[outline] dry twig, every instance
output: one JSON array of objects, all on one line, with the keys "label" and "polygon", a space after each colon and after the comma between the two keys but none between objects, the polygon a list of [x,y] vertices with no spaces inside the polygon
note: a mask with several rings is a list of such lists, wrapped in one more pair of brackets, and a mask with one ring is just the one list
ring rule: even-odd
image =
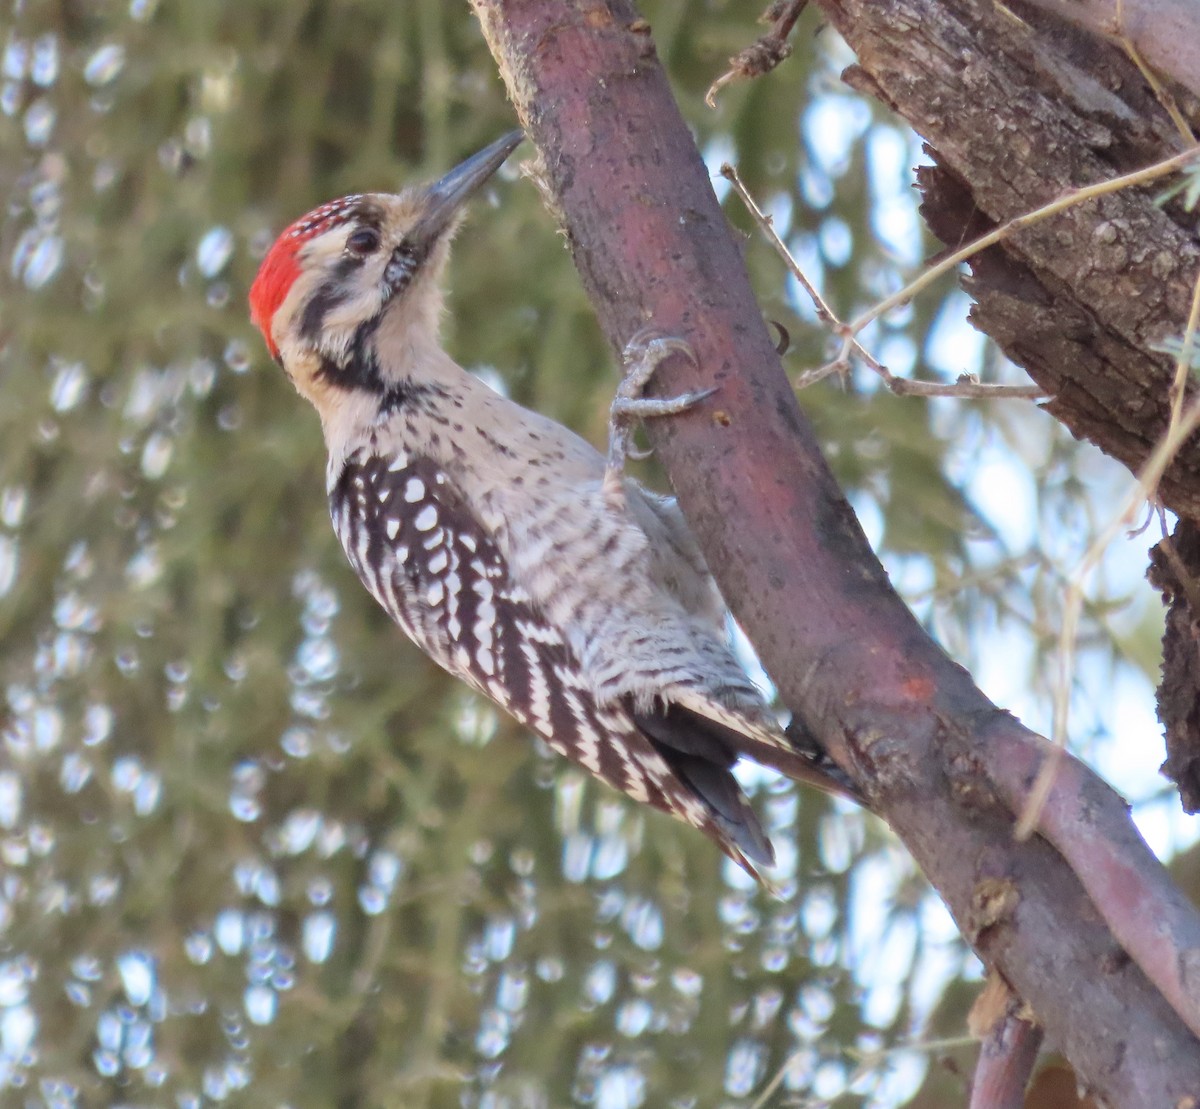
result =
[{"label": "dry twig", "polygon": [[1162,83],[1154,69],[1144,61],[1131,36],[1127,33],[1125,25],[1124,0],[1117,0],[1116,7],[1114,35],[1128,57],[1135,64],[1187,144],[1194,145],[1196,140],[1173,95]]},{"label": "dry twig", "polygon": [[[972,1047],[978,1040],[973,1035],[935,1040],[904,1042],[865,1052],[851,1050],[844,1053],[847,1061],[858,1061],[847,1084],[851,1085],[857,1080],[878,1070],[886,1064],[890,1057],[901,1052],[915,1052],[928,1054]],[[800,1057],[800,1053],[795,1053],[787,1058],[748,1109],[765,1109],[782,1086],[793,1063]],[[825,1100],[806,1099],[796,1103],[796,1109],[817,1109],[828,1104]]]},{"label": "dry twig", "polygon": [[715,110],[717,92],[735,80],[756,78],[770,72],[793,52],[787,39],[795,23],[809,0],[774,0],[759,21],[771,23],[771,30],[729,60],[730,68],[713,82],[705,96],[705,104]]},{"label": "dry twig", "polygon": [[895,375],[856,340],[804,273],[774,227],[772,218],[763,212],[732,165],[725,163],[720,168],[721,175],[729,180],[754,220],[811,299],[819,319],[842,338],[841,350],[833,360],[818,368],[801,375],[795,382],[796,389],[804,389],[834,374],[844,374],[849,370],[851,355],[856,356],[880,377],[890,391],[899,396],[947,396],[965,398],[994,399],[1000,397],[1034,399],[1046,398],[1051,395],[1037,386],[1011,386],[980,383],[974,375],[962,374],[955,383],[917,381]]}]

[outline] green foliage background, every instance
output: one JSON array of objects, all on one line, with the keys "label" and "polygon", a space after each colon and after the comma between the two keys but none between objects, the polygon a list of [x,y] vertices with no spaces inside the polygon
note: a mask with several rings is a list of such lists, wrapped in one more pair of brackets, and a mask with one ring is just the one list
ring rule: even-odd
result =
[{"label": "green foliage background", "polygon": [[[749,887],[700,836],[595,787],[449,680],[402,640],[350,575],[327,524],[318,423],[270,362],[246,318],[245,291],[274,232],[319,201],[437,175],[514,124],[501,84],[466,4],[432,1],[47,3],[13,3],[1,18],[0,145],[0,687],[0,1103],[17,1106],[685,1106],[779,1104],[899,1105],[921,1084],[930,1055],[893,1046],[960,1026],[975,965],[902,852],[875,821],[763,776],[748,777],[784,855],[776,896]],[[1042,706],[1062,571],[1120,477],[1029,406],[897,400],[858,375],[809,389],[801,398],[898,582],[956,658],[996,662]],[[705,150],[732,159],[844,315],[895,287],[923,250],[902,258],[880,227],[888,205],[915,222],[906,184],[917,141],[835,83],[845,50],[808,15],[796,32],[796,55],[767,80],[726,91],[715,114],[702,107],[705,87],[755,33],[756,2],[645,3],[662,57]],[[445,341],[462,364],[498,375],[512,395],[600,439],[616,374],[564,249],[533,188],[510,170],[474,212],[456,248]],[[1157,609],[1120,570],[1093,598],[1085,661],[1102,683],[1118,671],[1143,689],[1156,664]],[[828,352],[810,311],[734,200],[729,203],[767,314],[791,331],[796,372],[821,364]],[[1014,551],[964,493],[984,447],[1036,482],[1034,541]],[[895,370],[935,376],[929,338],[961,304],[949,285],[870,334]],[[960,1104],[963,1080],[935,1065],[924,1104]],[[959,368],[1016,382],[1018,372],[970,347]],[[1101,733],[1109,704],[1085,691],[1081,729]],[[830,161],[830,119],[845,151]]]}]

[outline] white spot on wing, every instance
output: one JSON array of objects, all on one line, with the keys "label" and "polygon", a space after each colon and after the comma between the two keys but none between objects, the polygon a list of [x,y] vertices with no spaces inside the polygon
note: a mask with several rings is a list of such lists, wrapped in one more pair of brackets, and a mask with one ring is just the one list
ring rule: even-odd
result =
[{"label": "white spot on wing", "polygon": [[530,705],[538,730],[549,728],[549,712],[550,706],[549,687],[539,654],[533,642],[524,637],[521,641],[521,649],[526,659],[530,680]]},{"label": "white spot on wing", "polygon": [[625,792],[635,800],[641,802],[649,802],[649,795],[644,777],[625,759],[626,779],[624,785]]},{"label": "white spot on wing", "polygon": [[431,505],[427,505],[419,511],[414,520],[414,525],[417,530],[424,532],[429,531],[435,527],[437,523],[438,515],[435,506]]},{"label": "white spot on wing", "polygon": [[426,490],[424,483],[418,478],[410,477],[407,482],[404,491],[404,500],[410,503],[414,503],[420,500],[425,496]]},{"label": "white spot on wing", "polygon": [[572,691],[566,690],[564,695],[576,723],[578,744],[576,750],[576,756],[581,763],[594,774],[599,775],[601,770],[599,754],[600,735],[589,725],[582,703]]},{"label": "white spot on wing", "polygon": [[396,592],[394,576],[390,573],[379,574],[376,580],[377,589],[373,591],[380,602],[391,617],[411,636],[403,616],[403,606]]},{"label": "white spot on wing", "polygon": [[561,635],[551,626],[542,623],[523,621],[517,621],[518,632],[526,639],[536,642],[554,646],[561,645],[563,641]]}]

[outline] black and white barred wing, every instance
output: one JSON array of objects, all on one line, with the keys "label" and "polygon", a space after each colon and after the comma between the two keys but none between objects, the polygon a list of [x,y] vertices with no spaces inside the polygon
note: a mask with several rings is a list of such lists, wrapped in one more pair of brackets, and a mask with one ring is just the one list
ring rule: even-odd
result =
[{"label": "black and white barred wing", "polygon": [[773,852],[730,770],[737,757],[736,749],[702,734],[690,734],[678,712],[636,712],[629,703],[600,704],[560,631],[544,619],[527,594],[511,578],[501,550],[443,471],[432,461],[413,455],[382,456],[352,454],[329,491],[332,522],[350,562],[368,589],[408,636],[442,667],[488,697],[544,739],[550,747],[637,800],[666,811],[711,834],[726,851],[745,865],[771,863]]}]

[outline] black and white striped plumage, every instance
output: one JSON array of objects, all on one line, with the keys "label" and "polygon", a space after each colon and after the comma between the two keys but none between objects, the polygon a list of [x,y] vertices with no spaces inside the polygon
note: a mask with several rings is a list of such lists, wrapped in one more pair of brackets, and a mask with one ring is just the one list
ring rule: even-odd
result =
[{"label": "black and white striped plumage", "polygon": [[348,197],[313,212],[286,231],[265,260],[251,295],[253,314],[277,359],[320,413],[329,454],[328,491],[334,529],[361,580],[401,628],[436,662],[506,710],[550,745],[619,790],[701,828],[748,869],[771,862],[772,849],[730,769],[743,754],[827,789],[850,791],[816,746],[800,749],[783,734],[726,643],[723,603],[676,505],[629,480],[606,481],[605,460],[594,448],[561,426],[502,397],[451,361],[436,341],[440,275],[457,207],[516,145],[512,137],[492,146],[425,191]]},{"label": "black and white striped plumage", "polygon": [[[357,452],[346,460],[330,492],[331,518],[340,540],[358,576],[394,620],[431,658],[541,736],[553,750],[574,759],[614,787],[703,827],[708,817],[701,801],[674,786],[672,769],[635,722],[631,704],[621,699],[602,706],[562,632],[544,617],[525,590],[513,580],[495,538],[484,529],[444,470],[430,459],[405,452],[388,458]],[[753,853],[761,862],[766,846],[756,841]]]}]

